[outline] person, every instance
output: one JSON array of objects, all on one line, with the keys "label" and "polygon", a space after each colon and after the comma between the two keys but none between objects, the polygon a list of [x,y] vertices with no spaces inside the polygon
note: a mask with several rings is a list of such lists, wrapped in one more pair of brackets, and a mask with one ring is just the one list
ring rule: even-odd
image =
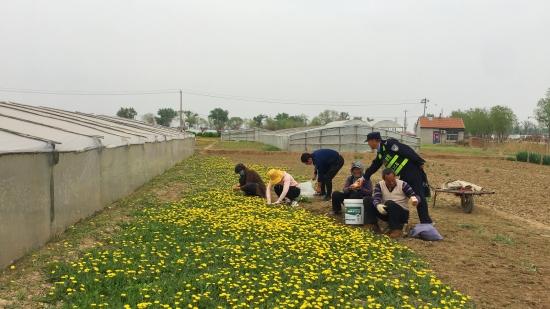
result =
[{"label": "person", "polygon": [[429,215],[426,197],[426,188],[424,187],[427,182],[427,177],[424,171],[423,166],[426,161],[422,158],[410,147],[393,139],[382,140],[379,132],[372,132],[367,135],[367,142],[370,148],[377,151],[375,159],[371,163],[370,167],[366,169],[363,177],[366,182],[382,165],[394,171],[395,175],[400,177],[401,180],[409,184],[419,198],[419,204],[417,208],[420,223],[427,224],[431,224],[432,220]]},{"label": "person", "polygon": [[330,201],[332,193],[333,179],[345,163],[344,159],[337,151],[330,149],[320,149],[310,153],[303,153],[301,156],[301,162],[307,165],[314,165],[314,175],[313,180],[317,179],[317,180],[321,185],[321,195],[323,195],[325,201]]},{"label": "person", "polygon": [[372,184],[370,180],[362,182],[361,181],[363,174],[363,166],[360,161],[355,161],[352,165],[350,170],[351,174],[346,180],[342,192],[337,191],[332,194],[332,215],[337,215],[341,214],[342,205],[345,199],[363,199],[368,196],[372,196]]},{"label": "person", "polygon": [[288,173],[284,171],[276,169],[270,169],[267,173],[269,180],[266,190],[265,194],[267,199],[267,204],[271,204],[271,188],[273,188],[278,198],[273,204],[279,204],[284,202],[288,203],[292,206],[298,206],[298,199],[300,195],[301,191],[298,186],[298,182]]},{"label": "person", "polygon": [[368,197],[364,198],[365,214],[365,223],[367,228],[375,232],[381,232],[377,222],[378,218],[388,222],[389,228],[388,236],[391,238],[398,238],[403,236],[403,226],[408,222],[409,216],[408,202],[410,198],[413,206],[417,206],[420,199],[410,185],[403,181],[396,178],[395,172],[391,169],[387,168],[383,170],[382,177],[383,180],[376,184],[374,190],[374,194],[372,198]]},{"label": "person", "polygon": [[239,183],[233,187],[235,191],[241,190],[245,196],[257,196],[262,198],[266,198],[265,194],[266,190],[265,183],[257,172],[253,170],[248,168],[244,164],[240,163],[234,167],[234,172],[239,175]]}]

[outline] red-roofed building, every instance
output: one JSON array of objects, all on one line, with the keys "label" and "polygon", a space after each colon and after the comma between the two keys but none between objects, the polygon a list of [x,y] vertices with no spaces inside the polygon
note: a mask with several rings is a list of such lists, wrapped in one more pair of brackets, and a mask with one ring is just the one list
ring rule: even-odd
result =
[{"label": "red-roofed building", "polygon": [[421,144],[436,144],[455,143],[464,139],[464,134],[465,128],[463,120],[460,118],[427,117],[426,117],[420,117],[415,127],[416,134],[421,140]]}]

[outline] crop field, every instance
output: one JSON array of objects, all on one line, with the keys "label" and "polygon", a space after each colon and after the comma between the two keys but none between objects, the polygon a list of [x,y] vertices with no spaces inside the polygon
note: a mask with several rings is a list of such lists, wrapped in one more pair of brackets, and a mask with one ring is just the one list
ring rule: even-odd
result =
[{"label": "crop field", "polygon": [[[302,180],[309,178],[312,170],[299,162],[298,155],[281,152],[268,152],[259,147],[256,154],[251,147],[242,152],[220,144],[206,154],[202,153],[180,163],[127,198],[114,204],[95,216],[76,225],[52,242],[0,273],[0,308],[212,308],[216,307],[277,308],[408,308],[543,308],[550,301],[546,288],[549,284],[550,231],[545,215],[549,205],[531,205],[537,198],[535,192],[547,186],[548,174],[536,175],[537,168],[550,168],[494,159],[464,158],[450,160],[450,156],[427,155],[429,176],[434,185],[452,177],[464,178],[499,191],[496,196],[479,199],[473,214],[465,214],[459,208],[455,197],[438,197],[438,206],[430,211],[445,241],[432,243],[409,239],[393,241],[383,236],[376,236],[362,229],[344,226],[339,218],[328,216],[329,204],[318,200],[301,204],[298,208],[265,205],[261,199],[243,197],[230,189],[237,179],[232,170],[235,163],[244,162],[264,175],[269,167],[281,167]],[[514,167],[518,191],[512,192],[501,189],[511,181],[505,178]],[[346,164],[358,158],[367,164],[371,154],[346,154]],[[334,182],[336,190],[348,172],[345,167]],[[517,198],[524,201],[523,212],[513,207]],[[206,148],[213,143],[203,142],[197,147]]]}]

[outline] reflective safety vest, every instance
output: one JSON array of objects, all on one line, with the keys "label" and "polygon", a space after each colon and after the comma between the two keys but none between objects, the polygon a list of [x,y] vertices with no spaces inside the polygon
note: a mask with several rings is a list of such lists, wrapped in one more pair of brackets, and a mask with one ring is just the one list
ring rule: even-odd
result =
[{"label": "reflective safety vest", "polygon": [[396,176],[398,176],[401,170],[405,167],[409,160],[408,158],[402,158],[397,154],[393,154],[393,155],[388,152],[387,153],[384,145],[382,145],[382,152],[378,154],[378,158],[382,160],[382,153],[386,153],[385,154],[383,158],[385,167],[393,170]]}]

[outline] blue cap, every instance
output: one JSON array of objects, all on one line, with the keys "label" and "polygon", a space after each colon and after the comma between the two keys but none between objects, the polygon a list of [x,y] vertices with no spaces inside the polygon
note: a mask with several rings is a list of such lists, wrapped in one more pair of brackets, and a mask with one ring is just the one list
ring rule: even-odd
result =
[{"label": "blue cap", "polygon": [[367,135],[367,139],[364,141],[366,142],[370,140],[376,139],[377,140],[381,140],[381,137],[380,132],[372,132]]}]

